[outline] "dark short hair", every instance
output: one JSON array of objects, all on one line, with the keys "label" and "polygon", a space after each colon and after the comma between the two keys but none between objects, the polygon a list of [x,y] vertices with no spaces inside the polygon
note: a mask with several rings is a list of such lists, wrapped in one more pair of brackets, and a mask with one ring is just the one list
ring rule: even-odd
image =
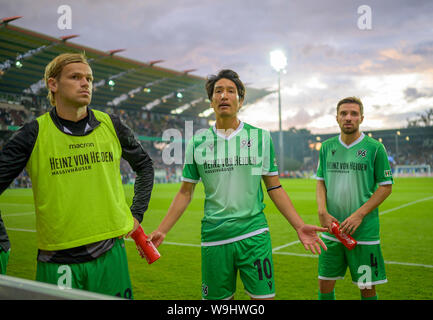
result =
[{"label": "dark short hair", "polygon": [[246,91],[244,85],[240,79],[238,74],[234,71],[229,69],[223,69],[216,75],[212,75],[208,76],[206,83],[206,88],[209,100],[212,100],[213,93],[215,85],[216,82],[223,78],[230,80],[234,82],[236,86],[239,98],[239,101],[243,101],[245,96]]},{"label": "dark short hair", "polygon": [[348,103],[351,103],[358,104],[360,109],[360,114],[363,115],[363,105],[360,99],[356,97],[348,97],[339,101],[337,105],[337,113],[338,115],[340,105]]}]

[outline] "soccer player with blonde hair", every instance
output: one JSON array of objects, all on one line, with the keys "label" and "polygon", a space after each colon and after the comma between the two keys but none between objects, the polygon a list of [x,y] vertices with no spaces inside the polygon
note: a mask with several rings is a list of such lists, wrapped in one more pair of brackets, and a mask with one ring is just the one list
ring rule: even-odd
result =
[{"label": "soccer player with blonde hair", "polygon": [[[139,225],[148,206],[153,185],[154,172],[152,161],[129,128],[122,123],[119,117],[89,107],[91,102],[93,75],[92,70],[85,56],[78,53],[65,53],[56,57],[46,66],[45,81],[48,91],[48,99],[54,108],[23,126],[6,144],[0,153],[0,193],[4,191],[17,175],[25,168],[31,176],[36,215],[36,230],[38,251],[36,280],[73,288],[129,298],[133,297],[123,236],[129,236]],[[132,206],[127,205],[120,175],[120,161],[122,157],[127,160],[137,175]]]}]

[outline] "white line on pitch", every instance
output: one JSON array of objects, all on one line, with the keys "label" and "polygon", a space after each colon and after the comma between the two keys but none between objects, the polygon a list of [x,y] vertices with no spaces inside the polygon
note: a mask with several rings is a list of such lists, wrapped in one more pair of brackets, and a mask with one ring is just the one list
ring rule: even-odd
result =
[{"label": "white line on pitch", "polygon": [[414,263],[397,262],[393,261],[385,261],[385,264],[393,264],[409,266],[416,266],[429,268],[433,268],[433,265],[418,264]]},{"label": "white line on pitch", "polygon": [[[399,262],[391,261],[384,261],[386,265],[387,264],[393,264],[407,266],[413,266],[420,267],[433,268],[433,265],[420,264],[414,263]],[[318,258],[318,255],[310,254],[303,254],[287,252],[274,252],[274,254],[286,255],[302,257],[317,258]]]},{"label": "white line on pitch", "polygon": [[[429,268],[433,268],[433,265],[420,264],[412,263],[401,262],[389,261],[385,261],[385,264],[392,264],[408,266],[423,267]],[[314,258],[318,258],[318,255],[310,254],[305,254],[286,252],[273,252],[273,254],[288,255],[292,256],[305,257]],[[178,243],[174,242],[164,242],[164,244],[172,245],[185,246],[197,247],[201,247],[201,245],[195,244]],[[32,232],[37,232],[34,230],[25,229],[13,228],[7,228],[7,230],[13,231]],[[127,241],[133,241],[132,239],[128,238]]]},{"label": "white line on pitch", "polygon": [[318,255],[310,254],[303,254],[287,252],[273,252],[273,254],[287,255],[303,257],[318,258]]},{"label": "white line on pitch", "polygon": [[163,242],[163,244],[175,245],[184,246],[199,247],[201,247],[201,245],[197,244],[188,244],[184,243],[168,242]]},{"label": "white line on pitch", "polygon": [[298,240],[291,242],[281,246],[277,247],[272,250],[274,252],[286,247],[296,244],[300,243],[300,241]]},{"label": "white line on pitch", "polygon": [[386,213],[394,211],[411,205],[421,202],[433,199],[433,196],[425,198],[410,202],[406,204],[390,209],[381,212],[378,214],[382,215]]}]

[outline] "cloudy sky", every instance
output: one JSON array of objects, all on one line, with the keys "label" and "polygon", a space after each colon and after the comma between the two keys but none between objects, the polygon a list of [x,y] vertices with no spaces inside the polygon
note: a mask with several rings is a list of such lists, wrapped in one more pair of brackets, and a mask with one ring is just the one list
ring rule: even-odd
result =
[{"label": "cloudy sky", "polygon": [[[412,118],[433,106],[433,0],[407,0],[358,0],[323,1],[257,0],[125,0],[121,1],[95,0],[39,0],[35,1],[13,0],[0,0],[0,18],[18,15],[24,16],[12,24],[53,36],[80,34],[72,42],[102,50],[127,49],[119,55],[145,62],[161,59],[166,60],[161,66],[177,70],[196,69],[193,74],[206,76],[223,68],[233,68],[249,86],[275,90],[277,86],[277,74],[270,65],[269,52],[275,49],[284,50],[289,63],[281,77],[283,128],[306,128],[315,133],[331,133],[339,131],[335,121],[335,107],[338,100],[347,96],[358,96],[363,100],[365,108],[364,130],[384,129],[406,127],[408,118]],[[247,106],[240,115],[241,119],[255,125],[274,130],[278,128],[278,102],[276,94],[272,94],[254,104]],[[59,15],[58,10],[61,5],[69,5],[72,12],[72,30],[61,30],[58,26]]]}]

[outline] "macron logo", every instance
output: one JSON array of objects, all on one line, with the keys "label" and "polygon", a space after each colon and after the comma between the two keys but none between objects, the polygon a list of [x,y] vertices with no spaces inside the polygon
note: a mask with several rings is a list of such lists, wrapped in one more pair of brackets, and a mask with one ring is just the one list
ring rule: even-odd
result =
[{"label": "macron logo", "polygon": [[81,143],[77,144],[71,144],[69,145],[69,149],[76,149],[81,148],[94,147],[94,143]]}]

